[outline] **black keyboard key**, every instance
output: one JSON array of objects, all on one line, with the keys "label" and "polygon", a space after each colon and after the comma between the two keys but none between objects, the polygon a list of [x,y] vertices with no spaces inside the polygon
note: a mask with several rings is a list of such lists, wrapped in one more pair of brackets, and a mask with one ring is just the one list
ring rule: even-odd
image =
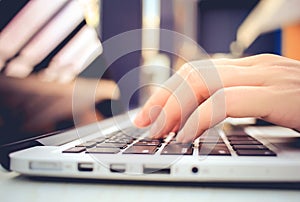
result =
[{"label": "black keyboard key", "polygon": [[231,155],[229,150],[226,148],[215,148],[211,150],[210,151],[202,149],[199,150],[199,155],[210,155],[225,156],[229,156]]},{"label": "black keyboard key", "polygon": [[129,144],[132,142],[130,141],[124,140],[120,140],[116,139],[118,140],[106,140],[105,143],[114,143],[125,144]]},{"label": "black keyboard key", "polygon": [[167,143],[168,147],[170,145],[177,145],[181,147],[187,147],[185,148],[192,147],[194,146],[194,143],[193,142],[183,143],[175,141],[172,141]]},{"label": "black keyboard key", "polygon": [[213,140],[217,140],[222,138],[218,135],[208,135],[206,134],[199,137],[200,140],[204,139]]},{"label": "black keyboard key", "polygon": [[193,150],[191,146],[191,144],[180,144],[176,143],[178,144],[169,144],[162,150],[161,155],[191,155],[193,154]]},{"label": "black keyboard key", "polygon": [[269,150],[236,150],[236,153],[240,156],[276,156],[276,155],[273,151]]},{"label": "black keyboard key", "polygon": [[254,140],[250,140],[240,141],[234,140],[236,141],[231,141],[230,144],[233,145],[262,145],[262,143],[258,142],[260,141]]},{"label": "black keyboard key", "polygon": [[157,146],[133,146],[129,147],[125,152],[124,150],[123,154],[154,154],[156,152]]},{"label": "black keyboard key", "polygon": [[70,148],[66,150],[63,151],[63,153],[80,153],[86,150],[86,148],[84,147],[73,147],[71,148]]},{"label": "black keyboard key", "polygon": [[106,134],[104,137],[107,139],[109,139],[115,136],[118,132],[112,132],[114,133]]},{"label": "black keyboard key", "polygon": [[115,137],[115,139],[121,140],[132,141],[136,139],[136,138],[131,137],[127,136],[122,136],[124,135]]},{"label": "black keyboard key", "polygon": [[160,143],[164,141],[163,139],[155,139],[147,137],[144,138],[139,141],[143,141],[147,142],[145,141],[152,142],[159,142]]},{"label": "black keyboard key", "polygon": [[255,139],[249,136],[230,136],[226,138],[231,142],[232,141],[250,141],[248,140],[252,141],[250,140],[255,140]]},{"label": "black keyboard key", "polygon": [[224,142],[221,138],[217,140],[203,139],[205,140],[200,139],[199,143],[208,144],[224,144]]},{"label": "black keyboard key", "polygon": [[99,143],[101,144],[97,144],[96,147],[99,148],[118,148],[122,149],[126,148],[127,144],[125,143]]},{"label": "black keyboard key", "polygon": [[175,141],[172,141],[167,144],[169,145],[178,145],[184,147],[189,147],[193,145],[193,143],[183,143]]},{"label": "black keyboard key", "polygon": [[75,146],[78,147],[84,147],[89,148],[93,147],[98,143],[96,142],[87,142],[83,143]]},{"label": "black keyboard key", "polygon": [[268,150],[268,148],[263,145],[234,145],[232,146],[234,150]]},{"label": "black keyboard key", "polygon": [[218,135],[202,135],[201,137],[200,135],[199,142],[214,142],[223,141],[221,137]]},{"label": "black keyboard key", "polygon": [[158,141],[144,141],[142,140],[137,142],[133,145],[138,146],[159,146],[162,144]]},{"label": "black keyboard key", "polygon": [[96,153],[101,154],[115,154],[119,152],[121,150],[118,148],[88,148],[86,152],[87,153],[91,153],[98,154]]},{"label": "black keyboard key", "polygon": [[95,142],[100,143],[104,141],[105,141],[106,138],[104,137],[100,137],[93,139],[88,142]]},{"label": "black keyboard key", "polygon": [[227,146],[224,142],[224,144],[212,144],[200,143],[199,146],[200,150],[201,148],[206,149],[211,149],[209,150],[216,148],[227,148]]},{"label": "black keyboard key", "polygon": [[199,155],[216,155],[229,156],[231,155],[230,152],[225,144],[207,145],[209,144],[201,144],[198,151],[199,151]]},{"label": "black keyboard key", "polygon": [[217,147],[220,148],[227,148],[226,144],[224,142],[222,143],[217,144],[209,143],[211,144],[205,143],[200,143],[199,146],[200,147],[208,149],[212,149]]}]

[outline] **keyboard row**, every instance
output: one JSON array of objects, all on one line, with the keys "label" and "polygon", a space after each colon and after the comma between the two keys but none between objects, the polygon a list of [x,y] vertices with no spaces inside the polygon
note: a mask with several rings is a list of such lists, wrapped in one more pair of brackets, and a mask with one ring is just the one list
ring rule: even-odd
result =
[{"label": "keyboard row", "polygon": [[[198,142],[184,144],[176,142],[174,138],[169,141],[163,140],[164,139],[157,140],[146,138],[139,139],[140,134],[136,130],[136,134],[132,132],[128,135],[124,132],[117,132],[111,135],[94,139],[63,151],[63,153],[79,153],[84,152],[94,154],[115,154],[121,152],[124,154],[146,154],[150,155],[154,154],[158,151],[161,151],[159,155],[193,155],[195,149],[198,153],[198,155],[206,155],[229,156],[232,154],[221,137],[215,135],[204,137],[200,137]],[[233,150],[240,156],[276,156],[276,154],[260,142],[242,131],[238,133],[230,133],[226,136]]]}]

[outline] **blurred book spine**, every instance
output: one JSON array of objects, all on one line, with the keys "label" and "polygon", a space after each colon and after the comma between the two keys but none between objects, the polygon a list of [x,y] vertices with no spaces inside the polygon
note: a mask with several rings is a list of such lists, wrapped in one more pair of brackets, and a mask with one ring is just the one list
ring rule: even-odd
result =
[{"label": "blurred book spine", "polygon": [[297,23],[297,24],[286,26],[282,29],[282,55],[296,60],[300,60],[300,23]]}]

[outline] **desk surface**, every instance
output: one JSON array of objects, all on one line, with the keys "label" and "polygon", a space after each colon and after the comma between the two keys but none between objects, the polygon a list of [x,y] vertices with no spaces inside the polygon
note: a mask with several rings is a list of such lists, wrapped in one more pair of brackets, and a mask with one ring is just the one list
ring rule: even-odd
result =
[{"label": "desk surface", "polygon": [[7,173],[0,170],[0,192],[1,202],[24,202],[28,201],[32,202],[37,201],[49,202],[64,201],[78,201],[82,202],[99,201],[121,201],[119,202],[136,201],[142,202],[145,201],[152,201],[160,199],[159,201],[171,201],[173,202],[194,199],[198,201],[212,202],[213,201],[231,201],[251,202],[260,201],[275,201],[300,202],[300,190],[294,190],[269,189],[239,188],[214,187],[196,186],[172,186],[168,185],[164,186],[158,185],[123,184],[99,182],[79,182],[61,181],[63,182],[44,180],[35,180],[13,173]]}]

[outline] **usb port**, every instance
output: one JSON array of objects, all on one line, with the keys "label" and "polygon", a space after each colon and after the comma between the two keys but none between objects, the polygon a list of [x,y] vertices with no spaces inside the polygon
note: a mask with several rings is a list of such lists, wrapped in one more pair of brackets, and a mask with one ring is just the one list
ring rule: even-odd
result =
[{"label": "usb port", "polygon": [[93,164],[91,163],[78,163],[78,171],[85,172],[92,172],[93,170]]},{"label": "usb port", "polygon": [[126,165],[124,164],[111,164],[110,167],[110,171],[114,173],[124,173],[126,170]]},{"label": "usb port", "polygon": [[145,174],[169,174],[171,173],[171,169],[169,168],[156,168],[144,167],[143,172]]}]

